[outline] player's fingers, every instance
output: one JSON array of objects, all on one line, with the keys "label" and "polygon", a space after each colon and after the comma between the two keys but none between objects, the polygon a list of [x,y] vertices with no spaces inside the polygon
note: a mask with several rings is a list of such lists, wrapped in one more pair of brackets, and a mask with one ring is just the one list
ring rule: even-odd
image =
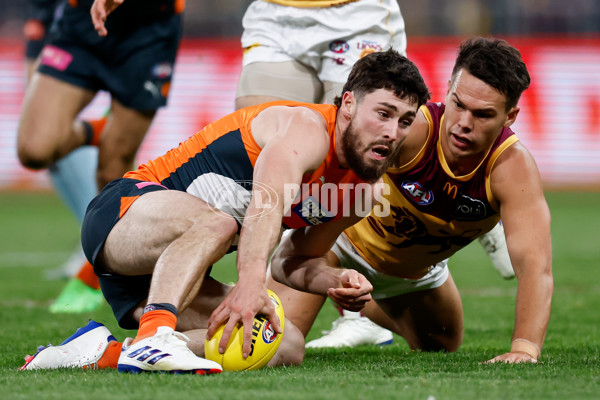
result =
[{"label": "player's fingers", "polygon": [[107,36],[108,32],[104,25],[102,25],[97,28],[96,29],[98,33],[99,36],[103,37]]},{"label": "player's fingers", "polygon": [[328,294],[333,299],[341,299],[346,302],[355,303],[362,302],[360,303],[365,303],[373,299],[370,293],[368,293],[361,295],[354,294],[348,295],[339,292],[334,289],[329,289]]},{"label": "player's fingers", "polygon": [[359,277],[357,272],[353,270],[347,270],[342,273],[341,280],[340,284],[341,282],[342,287],[351,288],[359,288],[360,286],[360,282]]},{"label": "player's fingers", "polygon": [[339,289],[328,289],[328,296],[337,303],[344,308],[352,311],[356,311],[361,309],[365,306],[367,302],[372,300],[372,295],[368,294],[356,297],[352,296],[343,296],[338,293]]},{"label": "player's fingers", "polygon": [[246,317],[242,319],[243,327],[243,340],[242,353],[244,359],[247,358],[251,351],[252,339],[252,325],[254,320],[254,316],[250,317],[246,316]]},{"label": "player's fingers", "polygon": [[99,36],[105,36],[107,35],[107,31],[105,25],[106,18],[106,14],[104,10],[92,9],[91,12],[91,16],[94,27],[97,32]]},{"label": "player's fingers", "polygon": [[342,285],[342,287],[338,289],[344,289],[349,291],[356,290],[363,293],[371,292],[373,288],[371,283],[368,280],[361,276],[357,276],[356,279],[357,285],[347,286]]},{"label": "player's fingers", "polygon": [[258,313],[265,315],[273,327],[276,332],[282,334],[281,326],[281,322],[275,310],[275,306],[268,297],[264,305]]},{"label": "player's fingers", "polygon": [[271,307],[270,310],[265,311],[264,313],[275,331],[280,334],[282,333],[281,324],[279,317],[275,311],[274,307]]},{"label": "player's fingers", "polygon": [[219,353],[223,354],[225,351],[231,335],[239,319],[240,318],[233,318],[233,315],[232,315],[226,325],[223,331],[222,337],[219,343]]},{"label": "player's fingers", "polygon": [[358,288],[360,287],[360,284],[358,276],[355,274],[349,274],[348,278],[348,282],[349,286],[347,287]]},{"label": "player's fingers", "polygon": [[369,295],[369,297],[372,287],[365,287],[357,289],[353,288],[332,288],[328,289],[328,292],[336,293],[336,295],[351,298],[358,298],[362,296]]},{"label": "player's fingers", "polygon": [[220,326],[226,321],[229,316],[228,310],[226,310],[221,304],[211,315],[208,322],[207,337],[210,340]]},{"label": "player's fingers", "polygon": [[90,13],[94,28],[97,30],[102,21],[103,16],[102,15],[102,10],[97,9],[96,7],[92,7],[90,11]]},{"label": "player's fingers", "polygon": [[366,280],[368,279],[363,279],[362,281],[361,279],[361,283],[360,287],[364,289],[362,290],[368,291],[369,293],[373,291],[373,286],[370,281]]},{"label": "player's fingers", "polygon": [[504,363],[515,364],[526,362],[537,363],[538,361],[537,359],[530,356],[526,354],[510,353],[505,353],[483,363],[484,364],[492,364],[500,362]]}]

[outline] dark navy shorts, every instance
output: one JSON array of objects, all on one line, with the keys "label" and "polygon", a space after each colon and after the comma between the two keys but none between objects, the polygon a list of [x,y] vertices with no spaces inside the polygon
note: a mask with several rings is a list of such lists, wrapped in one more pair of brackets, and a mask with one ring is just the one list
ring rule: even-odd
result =
[{"label": "dark navy shorts", "polygon": [[138,329],[139,324],[133,317],[133,313],[138,305],[148,297],[152,275],[130,276],[126,276],[107,274],[99,274],[100,287],[105,298],[111,307],[114,315],[120,327],[124,329]]},{"label": "dark navy shorts", "polygon": [[97,257],[105,242],[108,235],[112,229],[136,198],[146,193],[162,190],[168,190],[166,187],[157,183],[125,178],[120,178],[110,182],[89,204],[82,224],[82,229],[81,236],[83,249],[87,258],[94,267],[97,274],[104,271],[98,271],[97,268],[103,267],[96,263]]},{"label": "dark navy shorts", "polygon": [[42,51],[39,71],[63,81],[95,92],[101,90],[108,91],[112,97],[127,107],[140,111],[151,111],[166,105],[177,51],[181,36],[181,15],[163,15],[150,18],[133,18],[120,16],[118,8],[107,20],[108,37],[100,37],[94,29],[89,12],[89,7],[74,7],[67,5],[62,15],[54,24],[48,36],[46,45]]}]

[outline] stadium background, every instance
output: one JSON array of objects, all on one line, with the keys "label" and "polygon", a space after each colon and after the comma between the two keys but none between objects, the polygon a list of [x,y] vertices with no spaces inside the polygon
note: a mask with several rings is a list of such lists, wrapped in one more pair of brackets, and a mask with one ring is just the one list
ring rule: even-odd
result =
[{"label": "stadium background", "polygon": [[[522,109],[514,129],[537,160],[547,188],[600,190],[600,34],[600,0],[571,0],[568,7],[556,0],[455,0],[450,2],[440,0],[400,1],[400,5],[405,19],[408,38],[408,56],[417,64],[433,93],[433,100],[442,101],[458,42],[472,34],[496,35],[505,38],[520,49],[532,75],[532,85],[524,94],[520,103]],[[233,111],[234,95],[241,66],[241,51],[239,40],[242,31],[241,18],[250,0],[230,0],[221,2],[188,0],[184,21],[184,38],[176,65],[169,105],[160,111],[138,154],[138,162],[144,162],[163,153],[203,127],[207,123]],[[0,0],[0,104],[0,190],[50,189],[48,173],[27,171],[19,165],[16,156],[16,133],[25,84],[22,28],[27,4],[25,0]],[[83,113],[91,117],[101,115],[107,108],[108,96],[102,93]]]}]

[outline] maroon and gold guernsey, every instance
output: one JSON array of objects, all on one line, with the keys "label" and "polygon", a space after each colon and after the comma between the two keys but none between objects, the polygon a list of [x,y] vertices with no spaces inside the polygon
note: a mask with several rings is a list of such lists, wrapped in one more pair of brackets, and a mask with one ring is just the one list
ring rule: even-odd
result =
[{"label": "maroon and gold guernsey", "polygon": [[469,175],[457,176],[452,173],[443,155],[440,139],[440,128],[442,124],[445,105],[440,103],[428,103],[420,108],[429,123],[429,132],[426,142],[413,160],[397,168],[390,168],[384,176],[385,183],[389,185],[391,193],[385,196],[390,203],[390,214],[379,217],[372,214],[344,232],[367,262],[376,269],[395,275],[409,277],[423,276],[429,267],[447,258],[482,234],[493,228],[500,220],[498,205],[491,192],[490,185],[490,172],[499,155],[518,140],[513,131],[508,128],[504,128],[482,162]]}]

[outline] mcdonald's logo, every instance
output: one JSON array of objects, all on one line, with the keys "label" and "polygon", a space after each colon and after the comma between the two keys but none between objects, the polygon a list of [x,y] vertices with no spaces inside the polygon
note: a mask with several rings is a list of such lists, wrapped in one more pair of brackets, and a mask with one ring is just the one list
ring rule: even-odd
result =
[{"label": "mcdonald's logo", "polygon": [[450,196],[454,199],[456,198],[457,194],[457,186],[448,182],[447,181],[444,185],[443,190],[447,192],[448,196]]}]

